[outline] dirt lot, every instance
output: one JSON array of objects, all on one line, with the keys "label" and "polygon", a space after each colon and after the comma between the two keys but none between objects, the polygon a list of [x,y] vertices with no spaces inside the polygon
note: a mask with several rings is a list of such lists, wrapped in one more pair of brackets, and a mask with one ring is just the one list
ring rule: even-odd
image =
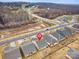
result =
[{"label": "dirt lot", "polygon": [[2,30],[0,31],[0,35],[4,36],[5,37],[1,37],[4,38],[9,37],[15,35],[26,33],[27,33],[41,29],[48,27],[50,25],[48,25],[44,23],[33,23],[35,24],[30,24],[17,28],[10,29]]}]

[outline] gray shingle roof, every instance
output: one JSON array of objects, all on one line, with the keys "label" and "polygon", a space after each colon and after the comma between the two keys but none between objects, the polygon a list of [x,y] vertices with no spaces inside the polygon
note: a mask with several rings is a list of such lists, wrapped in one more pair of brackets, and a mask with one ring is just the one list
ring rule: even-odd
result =
[{"label": "gray shingle roof", "polygon": [[3,55],[4,59],[17,59],[21,58],[21,56],[19,48],[13,47],[6,47],[4,50],[4,54]]},{"label": "gray shingle roof", "polygon": [[47,43],[52,44],[56,43],[57,42],[56,39],[48,35],[45,35],[43,36]]},{"label": "gray shingle roof", "polygon": [[44,38],[40,41],[36,41],[37,45],[39,48],[40,49],[46,48],[48,45],[46,42],[45,38]]},{"label": "gray shingle roof", "polygon": [[36,52],[37,51],[35,45],[31,42],[26,43],[24,42],[20,47],[24,56],[25,57],[30,55]]},{"label": "gray shingle roof", "polygon": [[53,33],[50,34],[57,38],[58,41],[64,40],[62,39],[65,37],[61,36],[61,33],[60,35],[57,31]]},{"label": "gray shingle roof", "polygon": [[[68,34],[70,35],[72,35],[74,32],[71,28],[65,27],[64,30],[67,31]],[[68,32],[69,32],[70,33],[68,33]]]},{"label": "gray shingle roof", "polygon": [[73,49],[69,49],[67,53],[68,56],[73,59],[79,59],[79,51],[77,51]]},{"label": "gray shingle roof", "polygon": [[63,30],[57,30],[57,33],[60,34],[60,35],[65,37],[66,34],[65,34]]},{"label": "gray shingle roof", "polygon": [[64,30],[57,30],[57,34],[58,32],[61,36],[65,37],[69,36],[73,34],[73,31],[69,28],[65,27]]},{"label": "gray shingle roof", "polygon": [[79,24],[74,24],[72,27],[79,29]]}]

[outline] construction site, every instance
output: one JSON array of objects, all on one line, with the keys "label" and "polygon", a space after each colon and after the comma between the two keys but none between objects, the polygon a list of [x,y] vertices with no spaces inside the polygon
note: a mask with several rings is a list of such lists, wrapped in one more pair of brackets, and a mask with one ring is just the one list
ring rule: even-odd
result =
[{"label": "construction site", "polygon": [[[63,15],[53,19],[53,20],[36,15],[38,14],[33,14],[34,11],[36,11],[35,8],[32,7],[28,8],[25,7],[25,4],[21,6],[22,7],[18,9],[16,8],[13,9],[10,7],[3,7],[4,11],[2,10],[0,10],[1,14],[0,12],[0,22],[1,20],[0,27],[0,59],[79,59],[79,50],[78,52],[79,48],[79,15]],[[40,32],[42,37],[40,41],[37,36],[38,36],[38,32],[39,34]],[[5,9],[6,8],[9,10],[7,12]],[[71,16],[71,18],[68,17]],[[13,11],[16,10],[18,11]]]}]

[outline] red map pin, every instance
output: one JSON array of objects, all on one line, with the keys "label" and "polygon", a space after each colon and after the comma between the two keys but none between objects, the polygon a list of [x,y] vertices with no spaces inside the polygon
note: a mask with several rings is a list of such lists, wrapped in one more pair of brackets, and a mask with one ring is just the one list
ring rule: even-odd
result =
[{"label": "red map pin", "polygon": [[38,33],[37,36],[37,38],[39,41],[42,40],[42,33]]}]

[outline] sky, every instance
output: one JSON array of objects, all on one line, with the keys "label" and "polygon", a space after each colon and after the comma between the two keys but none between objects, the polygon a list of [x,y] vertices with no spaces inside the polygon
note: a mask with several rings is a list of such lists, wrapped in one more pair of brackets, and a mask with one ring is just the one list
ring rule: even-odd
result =
[{"label": "sky", "polygon": [[0,2],[18,2],[18,1],[22,2],[20,1],[25,2],[48,2],[53,3],[57,3],[62,4],[60,3],[65,4],[79,4],[79,0],[0,0]]}]

